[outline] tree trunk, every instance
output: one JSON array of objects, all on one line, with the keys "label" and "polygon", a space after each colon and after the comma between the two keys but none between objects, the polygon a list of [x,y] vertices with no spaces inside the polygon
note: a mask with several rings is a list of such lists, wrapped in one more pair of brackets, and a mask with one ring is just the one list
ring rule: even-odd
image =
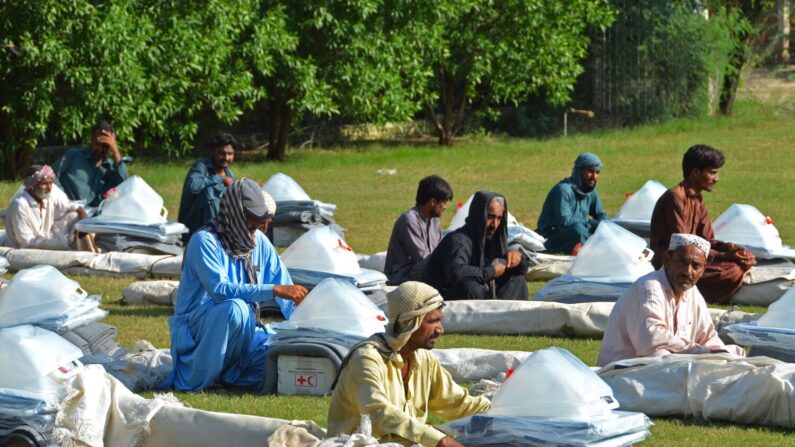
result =
[{"label": "tree trunk", "polygon": [[742,32],[738,37],[738,42],[733,51],[730,62],[732,69],[725,74],[719,100],[719,109],[720,113],[726,116],[732,116],[733,108],[743,69],[748,57],[748,46],[747,42],[750,37],[747,32]]},{"label": "tree trunk", "polygon": [[439,137],[439,145],[452,146],[452,142],[454,135],[454,116],[454,85],[452,77],[447,74],[444,70],[441,70],[441,77],[440,81],[441,93],[440,99],[443,116],[442,115],[441,130]]},{"label": "tree trunk", "polygon": [[292,111],[286,99],[282,98],[278,98],[270,101],[271,121],[267,159],[275,161],[285,161],[286,148],[291,127],[292,115]]},{"label": "tree trunk", "polygon": [[0,145],[2,145],[3,171],[3,179],[13,179],[17,176],[16,153],[15,148],[17,145],[13,138],[11,127],[11,122],[7,114],[0,112]]}]

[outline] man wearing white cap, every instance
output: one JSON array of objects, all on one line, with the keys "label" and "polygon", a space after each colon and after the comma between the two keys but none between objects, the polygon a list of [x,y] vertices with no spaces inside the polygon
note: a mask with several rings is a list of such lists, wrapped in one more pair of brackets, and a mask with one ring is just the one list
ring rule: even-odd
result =
[{"label": "man wearing white cap", "polygon": [[232,182],[221,199],[218,215],[191,237],[185,256],[174,315],[169,321],[173,370],[162,386],[185,391],[199,391],[216,384],[239,387],[253,387],[261,383],[264,377],[268,335],[257,321],[258,303],[275,299],[286,319],[308,293],[304,287],[292,285],[291,279],[277,252],[260,230],[267,229],[267,224],[275,212],[275,202],[264,194],[257,183],[247,178]]},{"label": "man wearing white cap", "polygon": [[617,360],[640,357],[652,357],[673,354],[697,354],[715,352],[725,352],[741,356],[745,355],[741,347],[734,345],[725,345],[720,339],[714,327],[703,297],[695,286],[703,274],[710,249],[709,241],[691,234],[675,233],[670,238],[668,250],[663,256],[663,267],[638,279],[618,301],[610,314],[597,364],[602,366]]},{"label": "man wearing white cap", "polygon": [[441,295],[434,288],[423,283],[408,281],[388,294],[388,314],[390,322],[385,333],[376,334],[353,348],[341,367],[333,393],[328,415],[328,431],[330,435],[351,434],[358,430],[362,415],[369,415],[372,425],[372,435],[380,440],[397,442],[407,445],[418,444],[429,447],[456,447],[462,444],[426,423],[429,411],[449,421],[488,410],[491,404],[487,398],[469,396],[467,390],[455,383],[449,373],[443,369],[434,355],[429,352],[444,332],[441,322],[443,302]]}]

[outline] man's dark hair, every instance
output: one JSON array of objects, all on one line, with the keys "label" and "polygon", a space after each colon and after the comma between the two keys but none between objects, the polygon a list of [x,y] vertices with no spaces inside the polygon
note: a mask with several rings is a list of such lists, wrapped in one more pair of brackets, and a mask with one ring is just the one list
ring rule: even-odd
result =
[{"label": "man's dark hair", "polygon": [[100,133],[103,131],[107,131],[115,134],[116,133],[114,128],[108,121],[104,120],[100,120],[93,126],[92,131],[92,136]]},{"label": "man's dark hair", "polygon": [[431,199],[436,199],[437,201],[452,200],[453,196],[453,192],[451,186],[442,178],[436,175],[432,175],[422,179],[419,183],[416,196],[416,206],[420,206],[426,203]]},{"label": "man's dark hair", "polygon": [[682,161],[683,176],[686,180],[692,170],[697,169],[701,171],[709,169],[714,169],[721,168],[725,162],[725,157],[721,151],[706,145],[698,144],[690,147],[685,154]]},{"label": "man's dark hair", "polygon": [[210,142],[208,146],[211,151],[215,151],[216,149],[221,148],[227,145],[231,145],[234,149],[238,149],[238,142],[231,133],[222,132],[218,132],[213,138]]}]

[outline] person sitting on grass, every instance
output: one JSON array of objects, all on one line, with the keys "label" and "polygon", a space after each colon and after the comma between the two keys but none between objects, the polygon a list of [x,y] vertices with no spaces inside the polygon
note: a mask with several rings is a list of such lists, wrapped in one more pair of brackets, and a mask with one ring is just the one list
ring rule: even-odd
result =
[{"label": "person sitting on grass", "polygon": [[741,356],[746,355],[741,347],[734,345],[725,345],[719,337],[703,298],[696,285],[704,273],[710,248],[709,242],[695,235],[676,233],[671,235],[668,249],[663,258],[663,267],[638,279],[617,302],[610,315],[604,334],[597,365],[602,366],[618,360],[640,357],[654,357],[672,354],[697,354],[715,352],[726,352]]},{"label": "person sitting on grass", "polygon": [[232,135],[227,133],[219,133],[209,142],[210,157],[200,159],[191,167],[185,179],[181,196],[178,220],[188,228],[189,232],[183,236],[183,240],[186,245],[192,235],[218,214],[218,210],[222,194],[235,179],[233,172],[229,167],[234,160],[235,152],[238,143]]},{"label": "person sitting on grass", "polygon": [[705,145],[694,145],[687,150],[682,161],[684,180],[676,186],[665,192],[656,202],[651,219],[650,248],[656,253],[651,263],[659,269],[663,262],[661,255],[672,233],[688,233],[697,235],[711,242],[711,250],[707,257],[707,264],[698,286],[708,303],[725,303],[742,287],[744,275],[756,262],[755,255],[736,244],[716,241],[715,236],[706,208],[703,203],[702,191],[711,192],[718,180],[720,168],[724,165],[725,159],[722,153],[716,149]]},{"label": "person sitting on grass", "polygon": [[218,215],[192,237],[185,254],[174,316],[169,321],[173,370],[162,386],[184,391],[199,391],[215,385],[242,387],[252,387],[262,383],[265,371],[265,360],[268,348],[265,343],[269,336],[258,322],[259,310],[258,303],[275,299],[285,318],[289,318],[295,306],[301,303],[308,291],[303,287],[294,285],[276,250],[260,230],[266,229],[275,212],[275,202],[263,193],[257,183],[248,178],[232,182],[222,197]]},{"label": "person sitting on grass", "polygon": [[488,398],[469,396],[467,390],[457,384],[430,351],[444,331],[442,323],[444,300],[434,288],[422,283],[409,281],[402,284],[388,294],[388,324],[386,332],[376,334],[353,347],[341,366],[334,388],[328,413],[328,433],[333,436],[358,432],[362,414],[370,416],[373,436],[382,440],[433,447],[457,447],[462,445],[451,437],[426,423],[430,411],[448,421],[483,412],[491,408]]},{"label": "person sitting on grass", "polygon": [[524,275],[528,269],[528,257],[516,250],[509,250],[507,244],[507,202],[503,196],[492,192],[478,191],[474,196],[464,226],[446,235],[428,259],[423,275],[423,282],[435,287],[446,300],[486,299],[527,300],[529,294]]},{"label": "person sitting on grass", "polygon": [[600,221],[608,218],[595,187],[602,170],[602,162],[596,154],[590,153],[584,153],[579,155],[575,161],[571,176],[562,180],[551,189],[546,198],[537,225],[537,232],[547,239],[544,245],[548,252],[575,254],[579,249],[595,231]]},{"label": "person sitting on grass", "polygon": [[83,148],[71,149],[54,163],[52,167],[56,174],[56,181],[71,200],[83,200],[87,206],[94,207],[98,206],[107,192],[129,178],[126,165],[117,146],[116,133],[112,125],[105,121],[100,121],[93,127],[91,140],[89,148]]},{"label": "person sitting on grass", "polygon": [[388,246],[384,269],[390,285],[397,285],[410,280],[417,281],[421,279],[426,259],[435,249],[442,237],[440,222],[440,217],[453,197],[453,191],[449,184],[442,177],[432,175],[422,179],[419,184],[416,195],[415,206],[401,215],[394,224]]},{"label": "person sitting on grass", "polygon": [[12,197],[6,216],[6,244],[13,248],[30,248],[54,250],[87,250],[94,251],[93,235],[76,231],[74,227],[77,222],[88,217],[86,211],[78,205],[69,201],[66,195],[54,183],[55,174],[49,165],[33,165],[25,170],[22,188]]}]

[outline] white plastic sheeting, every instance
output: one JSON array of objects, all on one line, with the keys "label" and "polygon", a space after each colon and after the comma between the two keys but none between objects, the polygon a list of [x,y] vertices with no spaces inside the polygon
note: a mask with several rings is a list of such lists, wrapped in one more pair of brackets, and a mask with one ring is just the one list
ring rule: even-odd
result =
[{"label": "white plastic sheeting", "polygon": [[667,189],[664,185],[655,180],[648,180],[639,190],[629,196],[616,214],[610,220],[630,230],[650,231],[650,223],[653,210],[656,203],[659,198]]},{"label": "white plastic sheeting", "polygon": [[171,280],[157,280],[153,281],[140,281],[134,282],[123,289],[122,296],[125,303],[132,305],[150,304],[171,305],[175,305],[179,282]]},{"label": "white plastic sheeting", "polygon": [[179,278],[181,274],[182,256],[158,255],[151,255],[132,253],[111,252],[99,254],[84,252],[55,251],[31,249],[13,249],[5,247],[0,247],[0,255],[8,260],[11,270],[19,270],[40,265],[50,265],[65,273],[98,276],[103,276],[147,278]]},{"label": "white plastic sheeting", "polygon": [[99,296],[90,297],[82,290],[77,282],[70,279],[53,267],[44,265],[35,267],[19,271],[0,292],[0,327],[8,327],[23,324],[34,324],[60,333],[104,317],[108,314],[99,308]]},{"label": "white plastic sheeting", "polygon": [[282,261],[289,269],[298,268],[336,274],[353,276],[361,273],[356,254],[351,247],[347,245],[342,236],[329,227],[324,226],[310,230],[299,238],[282,253],[281,257]]},{"label": "white plastic sheeting", "polygon": [[164,202],[161,196],[156,192],[139,176],[132,176],[125,180],[109,192],[108,197],[101,202],[97,210],[98,215],[94,219],[99,221],[130,223],[146,225],[166,223],[167,211],[163,206]]},{"label": "white plastic sheeting", "polygon": [[386,251],[382,251],[371,255],[357,255],[359,267],[363,269],[368,269],[376,271],[383,273],[385,269]]},{"label": "white plastic sheeting", "polygon": [[9,328],[0,329],[0,387],[36,393],[56,399],[63,396],[64,388],[63,382],[83,368],[78,359],[83,355],[81,350],[51,331],[29,325],[22,325]]},{"label": "white plastic sheeting", "polygon": [[529,265],[527,273],[525,275],[526,280],[531,281],[545,281],[553,279],[566,273],[571,267],[576,256],[562,255],[555,255],[543,253],[526,252],[529,259]]},{"label": "white plastic sheeting", "polygon": [[598,337],[602,335],[614,303],[593,303],[571,304],[548,302],[485,300],[466,300],[464,301],[448,301],[444,309],[444,329],[448,333],[485,334],[524,334],[529,335]]},{"label": "white plastic sheeting", "polygon": [[777,257],[795,258],[795,248],[784,245],[777,229],[770,218],[762,214],[758,209],[751,205],[741,204],[734,204],[721,214],[713,223],[716,239],[725,242],[733,242],[744,246],[754,253],[759,259],[769,259]]},{"label": "white plastic sheeting", "polygon": [[612,411],[618,405],[609,386],[602,381],[593,371],[568,351],[554,347],[531,353],[494,394],[491,407],[486,413],[450,422],[442,426],[442,430],[455,435],[458,441],[471,446],[597,445],[622,446],[637,442],[649,435],[648,428],[651,424],[646,415]]},{"label": "white plastic sheeting", "polygon": [[273,199],[277,202],[284,201],[308,201],[312,199],[295,180],[289,176],[282,173],[276,173],[269,178],[263,186],[262,189],[270,194]]},{"label": "white plastic sheeting", "polygon": [[505,382],[493,397],[490,410],[486,414],[493,416],[542,417],[587,420],[593,417],[606,415],[618,406],[611,389],[584,363],[568,351],[557,347],[553,347],[537,351],[528,356]]},{"label": "white plastic sheeting", "polygon": [[795,265],[790,260],[780,259],[765,260],[759,259],[756,265],[747,272],[743,279],[743,285],[731,298],[731,303],[764,306],[768,306],[777,301],[783,294],[789,290],[795,281]]},{"label": "white plastic sheeting", "polygon": [[502,380],[507,370],[516,368],[532,353],[521,351],[502,351],[474,348],[451,348],[449,349],[435,349],[431,351],[436,357],[444,369],[448,371],[456,382],[474,382],[484,379],[495,379]]},{"label": "white plastic sheeting", "polygon": [[648,247],[645,240],[614,223],[607,221],[602,221],[596,231],[581,248],[570,269],[566,274],[552,280],[534,295],[533,300],[568,302],[609,301],[616,301],[637,278],[654,270],[650,262],[653,253]]},{"label": "white plastic sheeting", "polygon": [[795,330],[795,288],[791,288],[777,301],[770,305],[766,313],[760,317],[757,324],[761,326],[790,329]]},{"label": "white plastic sheeting", "polygon": [[673,355],[657,358],[641,358],[611,363],[598,371],[599,376],[611,387],[623,410],[642,412],[653,417],[694,417],[707,420],[720,420],[737,423],[795,428],[795,364],[785,363],[766,357],[737,358],[726,354],[706,354],[702,355]]},{"label": "white plastic sheeting", "polygon": [[281,328],[294,330],[299,329],[312,329],[336,332],[365,338],[375,333],[383,332],[387,321],[385,314],[357,288],[349,282],[340,279],[328,278],[320,282],[295,309],[289,320],[271,324],[277,331]]}]

